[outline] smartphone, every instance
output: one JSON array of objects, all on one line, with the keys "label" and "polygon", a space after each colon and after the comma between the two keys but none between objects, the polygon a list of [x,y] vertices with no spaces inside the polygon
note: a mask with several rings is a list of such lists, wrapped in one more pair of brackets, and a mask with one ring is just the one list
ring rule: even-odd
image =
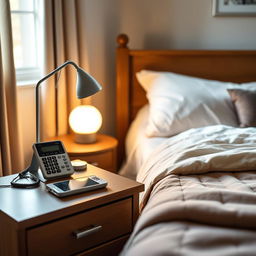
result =
[{"label": "smartphone", "polygon": [[65,180],[53,183],[46,184],[46,189],[50,192],[59,197],[64,197],[69,195],[73,195],[75,194],[93,190],[106,187],[108,182],[98,177],[93,175],[94,176],[90,176],[73,179]]}]

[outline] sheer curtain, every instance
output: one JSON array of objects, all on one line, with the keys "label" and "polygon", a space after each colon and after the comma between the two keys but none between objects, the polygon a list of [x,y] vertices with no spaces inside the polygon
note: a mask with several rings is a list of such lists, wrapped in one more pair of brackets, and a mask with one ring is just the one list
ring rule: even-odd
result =
[{"label": "sheer curtain", "polygon": [[[82,25],[83,18],[83,14],[81,6],[81,0],[72,1],[68,0],[46,0],[42,9],[44,10],[43,16],[44,37],[44,45],[45,49],[44,58],[44,73],[47,74],[61,64],[68,60],[72,60],[88,72],[88,61],[86,42],[85,32]],[[47,84],[41,86],[41,98],[41,138],[46,139],[58,135],[66,134],[69,130],[68,125],[68,116],[71,110],[76,106],[82,104],[89,104],[91,100],[82,101],[77,99],[75,87],[76,83],[76,71],[71,67],[63,68],[60,74],[46,81]]]},{"label": "sheer curtain", "polygon": [[0,125],[1,123],[0,132],[0,176],[7,175],[20,171],[24,166],[24,161],[22,158],[21,150],[20,131],[19,127],[17,106],[15,70],[14,63],[12,43],[11,17],[10,10],[9,1],[0,1]]}]

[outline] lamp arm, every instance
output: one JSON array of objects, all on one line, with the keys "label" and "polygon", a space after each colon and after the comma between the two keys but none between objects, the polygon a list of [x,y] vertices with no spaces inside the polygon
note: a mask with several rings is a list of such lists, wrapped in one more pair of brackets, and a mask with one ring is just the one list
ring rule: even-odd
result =
[{"label": "lamp arm", "polygon": [[36,142],[40,142],[40,112],[39,95],[39,88],[41,83],[50,77],[55,74],[60,70],[69,64],[73,65],[78,71],[79,68],[74,62],[70,61],[66,61],[65,63],[58,67],[47,75],[37,82],[36,87]]}]

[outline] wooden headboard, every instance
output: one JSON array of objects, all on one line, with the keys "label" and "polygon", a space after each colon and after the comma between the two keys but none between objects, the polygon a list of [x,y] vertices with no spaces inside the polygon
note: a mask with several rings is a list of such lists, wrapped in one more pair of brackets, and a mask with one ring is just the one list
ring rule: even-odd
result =
[{"label": "wooden headboard", "polygon": [[256,50],[133,50],[129,49],[127,45],[129,40],[127,35],[122,34],[117,37],[118,46],[116,56],[116,135],[119,142],[118,157],[120,164],[124,156],[124,144],[126,133],[131,122],[140,108],[147,103],[145,92],[139,84],[135,76],[136,72],[145,69],[159,71],[169,71],[182,74],[209,79],[242,83],[240,82],[256,81]]}]

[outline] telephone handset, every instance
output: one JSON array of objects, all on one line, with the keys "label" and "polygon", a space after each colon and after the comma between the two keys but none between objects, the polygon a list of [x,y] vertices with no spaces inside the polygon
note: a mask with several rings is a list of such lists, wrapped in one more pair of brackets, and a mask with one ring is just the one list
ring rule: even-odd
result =
[{"label": "telephone handset", "polygon": [[48,142],[36,143],[33,146],[34,153],[38,161],[43,177],[48,180],[49,179],[53,179],[55,178],[69,176],[73,174],[74,172],[73,166],[72,166],[68,155],[62,142],[60,141],[52,141]]}]

